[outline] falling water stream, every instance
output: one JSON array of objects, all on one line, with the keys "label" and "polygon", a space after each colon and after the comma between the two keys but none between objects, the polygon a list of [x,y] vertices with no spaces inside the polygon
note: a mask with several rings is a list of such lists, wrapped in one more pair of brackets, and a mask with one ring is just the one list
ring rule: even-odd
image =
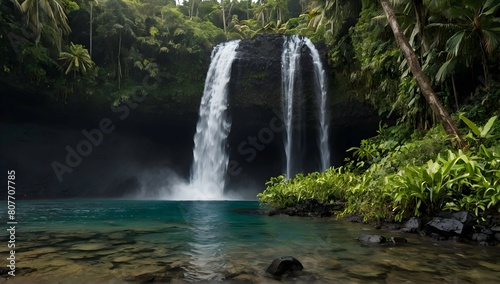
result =
[{"label": "falling water stream", "polygon": [[299,139],[300,132],[295,132],[293,119],[295,110],[294,105],[294,96],[296,93],[296,82],[295,78],[300,72],[300,57],[302,44],[302,40],[297,36],[294,35],[285,39],[282,54],[282,61],[281,70],[282,82],[283,104],[283,113],[285,124],[286,133],[284,137],[284,144],[286,159],[286,177],[290,178],[295,174],[293,162],[297,160],[293,154],[299,152],[293,147],[296,146],[293,139]]},{"label": "falling water stream", "polygon": [[296,163],[299,159],[298,155],[301,151],[299,144],[301,140],[300,135],[300,129],[296,126],[302,117],[296,113],[304,106],[297,97],[302,76],[300,67],[302,48],[304,45],[308,47],[314,67],[314,83],[318,106],[317,116],[318,126],[318,141],[321,165],[320,171],[325,171],[330,165],[330,155],[328,133],[327,95],[327,88],[325,72],[318,51],[314,45],[309,39],[294,35],[289,37],[285,37],[282,54],[282,65],[281,69],[283,101],[283,108],[286,133],[284,139],[284,144],[286,159],[286,177],[290,178],[300,171],[300,167]]},{"label": "falling water stream", "polygon": [[310,53],[314,64],[315,84],[316,92],[318,97],[317,101],[319,110],[318,114],[319,130],[319,144],[321,159],[321,171],[325,171],[330,165],[330,155],[328,134],[328,130],[329,126],[327,112],[326,107],[327,109],[327,88],[325,72],[318,51],[312,42],[308,38],[304,38],[305,45],[310,49]]},{"label": "falling water stream", "polygon": [[227,149],[226,141],[231,127],[231,123],[227,115],[227,91],[231,73],[231,67],[233,62],[236,57],[239,41],[230,41],[232,42],[223,43],[215,47],[212,53],[211,62],[207,75],[199,112],[199,117],[194,138],[193,162],[190,183],[190,187],[192,191],[189,199],[207,200],[212,199],[223,199],[223,195],[225,184],[225,176],[229,159]]}]

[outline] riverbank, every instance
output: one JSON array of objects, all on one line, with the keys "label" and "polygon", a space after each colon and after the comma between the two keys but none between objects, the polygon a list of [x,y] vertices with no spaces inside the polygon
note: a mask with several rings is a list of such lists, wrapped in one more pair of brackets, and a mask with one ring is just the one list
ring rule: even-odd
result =
[{"label": "riverbank", "polygon": [[[392,231],[397,231],[410,234],[417,234],[423,237],[427,237],[430,242],[452,241],[462,243],[467,243],[472,245],[491,246],[497,246],[500,242],[500,214],[495,215],[491,214],[484,217],[484,220],[479,220],[467,211],[452,212],[448,211],[441,212],[435,216],[414,217],[398,222],[391,220],[368,220],[359,214],[342,214],[346,204],[342,202],[326,203],[322,203],[316,200],[308,200],[294,206],[281,209],[271,209],[263,210],[262,213],[271,216],[277,216],[281,215],[301,217],[307,217],[332,218],[339,221],[349,223],[359,223],[367,226],[365,230],[371,230],[376,235],[378,230],[382,229]],[[388,238],[375,238],[368,241],[376,243],[386,242]]]}]

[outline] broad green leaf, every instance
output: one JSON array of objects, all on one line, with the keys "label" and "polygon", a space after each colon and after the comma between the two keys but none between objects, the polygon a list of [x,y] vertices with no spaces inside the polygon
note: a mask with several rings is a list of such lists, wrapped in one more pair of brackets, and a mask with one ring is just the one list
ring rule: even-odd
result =
[{"label": "broad green leaf", "polygon": [[484,138],[487,135],[494,123],[497,118],[497,116],[492,116],[484,126],[480,134],[481,134],[480,136]]},{"label": "broad green leaf", "polygon": [[[494,14],[496,10],[500,7],[500,3],[498,4],[487,11],[482,13],[485,15],[490,15]],[[486,8],[490,7],[493,3],[494,1],[492,0],[488,0],[487,4],[486,2],[484,6]]]},{"label": "broad green leaf", "polygon": [[437,73],[435,77],[438,82],[444,82],[448,76],[449,75],[454,71],[455,63],[456,62],[455,58],[451,58],[451,59],[442,64]]},{"label": "broad green leaf", "polygon": [[455,56],[458,56],[461,44],[462,44],[462,41],[465,35],[465,31],[460,31],[462,32],[458,32],[451,37],[446,43],[446,49],[447,51]]},{"label": "broad green leaf", "polygon": [[466,123],[476,136],[480,137],[481,133],[481,132],[477,126],[476,125],[476,124],[471,121],[467,118],[461,114],[459,115],[460,119]]}]

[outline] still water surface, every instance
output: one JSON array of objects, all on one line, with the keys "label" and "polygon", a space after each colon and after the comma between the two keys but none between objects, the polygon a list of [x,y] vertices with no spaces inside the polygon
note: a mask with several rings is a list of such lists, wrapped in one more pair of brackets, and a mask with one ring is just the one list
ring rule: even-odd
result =
[{"label": "still water surface", "polygon": [[[179,283],[200,281],[209,282],[225,281],[233,283],[280,283],[265,276],[264,271],[274,258],[291,255],[300,260],[305,268],[302,276],[284,281],[298,283],[307,282],[328,283],[500,283],[500,247],[481,247],[473,243],[435,242],[428,238],[391,231],[375,230],[368,225],[347,223],[328,218],[304,218],[259,214],[259,203],[252,201],[142,201],[120,200],[59,200],[55,201],[25,201],[17,204],[16,248],[17,274],[6,283],[123,283],[152,280],[174,281]],[[407,238],[409,242],[403,245],[365,245],[356,240],[359,235],[368,233],[381,234],[387,237],[400,236]],[[0,253],[7,255],[7,235],[3,232]]]}]

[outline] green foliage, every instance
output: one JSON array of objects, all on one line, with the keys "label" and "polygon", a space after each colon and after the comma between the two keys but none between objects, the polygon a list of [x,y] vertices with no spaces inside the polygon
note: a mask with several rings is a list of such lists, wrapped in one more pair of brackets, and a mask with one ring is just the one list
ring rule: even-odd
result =
[{"label": "green foliage", "polygon": [[465,137],[471,146],[476,147],[483,144],[484,140],[498,138],[492,134],[493,126],[498,116],[494,116],[489,119],[484,126],[478,126],[467,118],[462,114],[459,114],[460,119],[469,127],[471,131],[465,136]]},{"label": "green foliage", "polygon": [[489,209],[495,209],[500,213],[500,148],[497,144],[495,147],[487,148],[481,145],[475,153],[470,152],[461,156],[461,163],[457,164],[454,175],[458,179],[457,183],[466,189],[462,191],[454,194],[452,200],[446,202],[445,209],[458,210],[467,210],[474,213],[477,216]]},{"label": "green foliage", "polygon": [[429,217],[440,212],[446,201],[451,197],[452,187],[457,185],[459,177],[455,177],[452,172],[462,153],[458,156],[450,150],[447,159],[443,158],[439,155],[436,161],[430,160],[425,164],[421,166],[410,165],[403,169],[395,175],[389,177],[389,183],[393,187],[392,191],[387,193],[393,200],[395,206],[394,210],[398,211],[395,219],[400,221],[407,211],[411,209],[414,216],[420,216],[423,210]]},{"label": "green foliage", "polygon": [[356,67],[350,74],[351,82],[363,88],[364,99],[368,100],[379,109],[379,113],[384,114],[389,113],[397,107],[398,112],[409,100],[403,101],[396,96],[398,88],[400,51],[393,39],[390,29],[373,21],[374,17],[378,16],[379,12],[374,5],[362,10],[357,24],[350,31],[349,35],[352,41]]},{"label": "green foliage", "polygon": [[314,172],[307,175],[299,174],[292,179],[286,179],[284,175],[273,177],[266,183],[267,189],[258,195],[261,202],[266,203],[276,208],[285,208],[306,200],[317,200],[321,202],[332,201],[342,198],[342,193],[352,184],[355,177],[352,173],[345,172],[343,168],[331,168],[323,173]]},{"label": "green foliage", "polygon": [[273,178],[266,183],[267,187],[265,191],[258,195],[260,202],[279,208],[292,207],[302,200],[316,199],[321,202],[345,201],[345,209],[341,214],[360,213],[367,219],[380,220],[387,219],[399,221],[412,216],[432,216],[443,210],[467,210],[479,217],[488,210],[500,210],[500,145],[496,136],[489,134],[492,129],[496,129],[496,117],[491,117],[484,126],[480,127],[469,121],[473,134],[485,139],[467,151],[453,149],[445,132],[441,127],[435,127],[423,135],[415,132],[410,139],[408,129],[401,125],[393,127],[381,127],[378,136],[362,141],[360,146],[351,148],[356,159],[339,168],[331,168],[322,173],[312,173],[308,175],[299,175],[287,181],[284,176]]},{"label": "green foliage", "polygon": [[75,77],[77,73],[81,73],[83,75],[91,74],[95,65],[91,59],[87,49],[86,49],[80,44],[76,44],[71,43],[69,51],[60,53],[59,60],[62,61],[62,67],[66,75],[72,71]]}]

